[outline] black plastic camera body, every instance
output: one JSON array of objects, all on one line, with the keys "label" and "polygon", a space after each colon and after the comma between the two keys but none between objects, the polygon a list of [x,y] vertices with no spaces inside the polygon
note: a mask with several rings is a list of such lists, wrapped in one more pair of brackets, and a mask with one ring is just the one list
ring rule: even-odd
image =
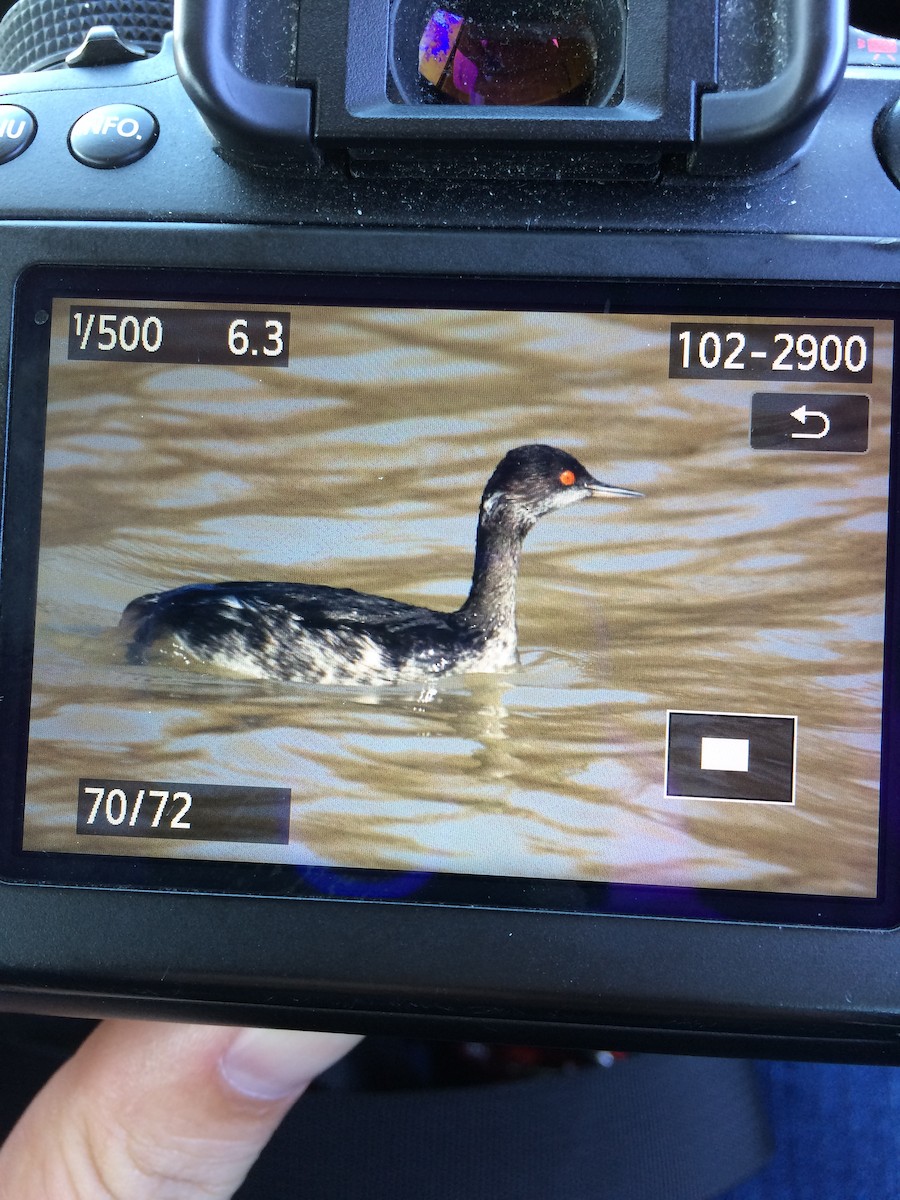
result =
[{"label": "black plastic camera body", "polygon": [[[263,5],[184,0],[158,53],[101,30],[57,68],[0,76],[0,356],[8,376],[0,613],[0,876],[0,1003],[11,1009],[93,1015],[112,1013],[639,1048],[900,1061],[900,791],[893,635],[897,451],[887,446],[898,297],[896,104],[900,80],[888,43],[854,35],[858,64],[846,66],[847,12],[842,0],[635,0],[565,9],[579,42],[577,102],[486,103],[465,68],[446,92],[421,72],[424,38],[434,18],[522,70],[553,41],[561,6],[529,9],[525,50],[492,6],[452,9],[383,0],[270,0]],[[65,715],[93,685],[72,657],[122,681],[122,711],[177,709],[186,673],[141,675],[111,643],[115,621],[45,623],[68,585],[52,583],[60,520],[78,507],[82,475],[95,513],[106,508],[97,473],[116,478],[124,532],[156,503],[123,427],[103,424],[110,395],[171,419],[171,454],[197,435],[177,388],[213,388],[201,371],[232,370],[234,356],[257,355],[274,389],[286,322],[311,363],[334,310],[350,327],[371,311],[450,314],[524,314],[549,335],[570,316],[633,319],[663,380],[679,379],[703,445],[703,406],[734,386],[730,366],[761,382],[741,392],[732,437],[745,467],[761,463],[756,394],[800,396],[785,407],[785,438],[844,435],[832,403],[849,394],[867,417],[849,432],[862,440],[881,508],[847,516],[833,560],[815,559],[826,624],[846,612],[825,586],[863,537],[882,538],[852,599],[866,618],[865,654],[878,656],[878,723],[843,738],[878,762],[851,828],[837,798],[807,816],[828,832],[808,853],[810,885],[789,864],[745,876],[701,864],[695,877],[655,872],[657,858],[607,876],[590,864],[569,872],[455,867],[396,851],[284,855],[229,853],[168,851],[153,832],[185,823],[160,800],[156,826],[136,812],[141,780],[159,797],[181,768],[173,748],[170,775],[151,775],[130,723]],[[830,768],[823,748],[841,745],[840,711],[861,703],[849,669],[830,671],[839,699],[827,730],[814,729],[812,690],[799,719],[747,683],[745,703],[689,699],[705,667],[685,656],[677,686],[658,714],[658,747],[631,746],[660,795],[647,845],[665,847],[683,825],[700,838],[709,809],[672,777],[673,718],[712,708],[720,716],[795,722],[787,794],[748,797],[804,811],[804,762],[855,796],[854,768]],[[718,472],[686,448],[651,471],[644,439],[655,421],[674,421],[637,349],[611,408],[593,410],[574,452],[614,457],[606,420],[645,470],[615,478],[660,507],[654,554],[666,545],[678,507],[664,501]],[[486,790],[503,785],[508,703],[440,693],[401,697],[405,721],[440,716],[477,743]],[[645,646],[676,627],[685,646],[726,623],[720,610],[680,610],[680,590],[654,592],[646,577],[622,603],[646,622]],[[536,391],[530,442],[560,441],[591,387],[583,381],[553,407]],[[307,488],[312,466],[340,477],[331,425],[294,447],[286,424],[279,434]],[[121,598],[194,580],[189,568],[151,584],[159,550],[135,535],[142,557]],[[71,760],[71,818],[40,833],[46,785]],[[204,310],[206,325],[185,325],[170,362],[180,382],[143,374],[183,313]],[[477,460],[503,405],[470,413],[456,396],[453,419],[481,430],[456,458]],[[850,441],[815,460],[825,488],[862,466]],[[268,536],[262,524],[231,563],[195,562],[203,579],[232,579]],[[756,736],[716,726],[706,749],[732,755],[718,774],[741,771],[740,750]],[[420,409],[401,392],[433,463],[449,433],[427,433],[431,394],[423,384]],[[862,867],[846,886],[824,887],[829,849]],[[639,703],[622,694],[596,702],[597,746],[616,749],[606,705]],[[754,496],[786,504],[788,482],[762,473]],[[248,712],[286,703],[281,685],[247,695]],[[87,563],[106,579],[108,543],[89,535]],[[248,463],[267,419],[247,406]],[[118,746],[120,773],[83,757],[88,741],[97,762]],[[226,766],[210,751],[203,780],[216,784]],[[409,783],[430,795],[444,763]],[[556,761],[549,724],[529,736]],[[788,653],[781,676],[807,671],[807,660]],[[363,721],[385,701],[352,696]],[[530,788],[519,780],[505,798],[511,812]],[[799,528],[820,548],[829,542],[815,523]],[[796,643],[802,620],[785,609],[783,623]],[[377,769],[362,768],[361,813]],[[190,503],[213,503],[192,475]],[[781,570],[748,551],[749,571]],[[772,471],[788,459],[770,441]],[[718,806],[716,821],[750,810]],[[85,577],[70,579],[78,605]]]}]

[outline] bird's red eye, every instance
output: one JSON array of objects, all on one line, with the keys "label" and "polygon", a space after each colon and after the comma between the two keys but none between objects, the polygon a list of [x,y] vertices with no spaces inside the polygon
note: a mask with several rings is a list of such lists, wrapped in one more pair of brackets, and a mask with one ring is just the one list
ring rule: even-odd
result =
[{"label": "bird's red eye", "polygon": [[569,469],[564,469],[559,476],[559,482],[567,487],[575,483],[575,475],[573,471]]}]

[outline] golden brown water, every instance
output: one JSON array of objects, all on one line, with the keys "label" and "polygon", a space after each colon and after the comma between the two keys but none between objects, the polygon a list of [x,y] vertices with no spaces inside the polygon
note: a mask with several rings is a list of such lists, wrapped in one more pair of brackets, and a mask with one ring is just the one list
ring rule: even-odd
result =
[{"label": "golden brown water", "polygon": [[[98,850],[829,893],[871,894],[875,885],[889,402],[890,331],[881,325],[872,401],[870,451],[863,455],[754,452],[748,446],[749,396],[766,385],[668,381],[668,321],[656,317],[295,310],[290,370],[64,362],[65,311],[55,315],[26,848]],[[643,500],[592,500],[545,518],[525,542],[519,600],[520,667],[506,674],[445,679],[423,694],[416,688],[358,689],[250,683],[168,665],[128,666],[115,628],[125,603],[142,593],[196,581],[269,578],[345,586],[449,610],[464,600],[471,571],[477,503],[486,478],[508,448],[536,440],[574,452],[599,479],[642,490]],[[78,776],[291,786],[293,847],[286,849],[83,839],[73,831]],[[666,709],[797,715],[799,722],[796,806],[664,799]]]}]

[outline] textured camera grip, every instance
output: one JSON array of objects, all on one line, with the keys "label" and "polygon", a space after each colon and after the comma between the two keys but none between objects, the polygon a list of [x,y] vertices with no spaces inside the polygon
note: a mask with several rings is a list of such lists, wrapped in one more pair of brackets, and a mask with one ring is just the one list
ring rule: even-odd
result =
[{"label": "textured camera grip", "polygon": [[151,53],[158,49],[164,35],[173,27],[173,0],[122,0],[117,4],[102,0],[79,0],[69,3],[60,3],[56,0],[17,0],[0,23],[0,73],[43,70],[61,63],[69,52],[78,47],[89,29],[97,25],[113,25],[123,39],[136,43]]}]

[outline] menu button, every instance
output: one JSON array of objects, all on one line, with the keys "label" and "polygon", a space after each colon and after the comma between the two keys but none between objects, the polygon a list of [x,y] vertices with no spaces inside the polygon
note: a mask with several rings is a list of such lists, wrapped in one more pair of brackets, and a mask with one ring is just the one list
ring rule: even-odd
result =
[{"label": "menu button", "polygon": [[37,127],[36,119],[28,110],[16,105],[0,104],[0,164],[8,162],[15,158],[29,146],[34,138]]}]

